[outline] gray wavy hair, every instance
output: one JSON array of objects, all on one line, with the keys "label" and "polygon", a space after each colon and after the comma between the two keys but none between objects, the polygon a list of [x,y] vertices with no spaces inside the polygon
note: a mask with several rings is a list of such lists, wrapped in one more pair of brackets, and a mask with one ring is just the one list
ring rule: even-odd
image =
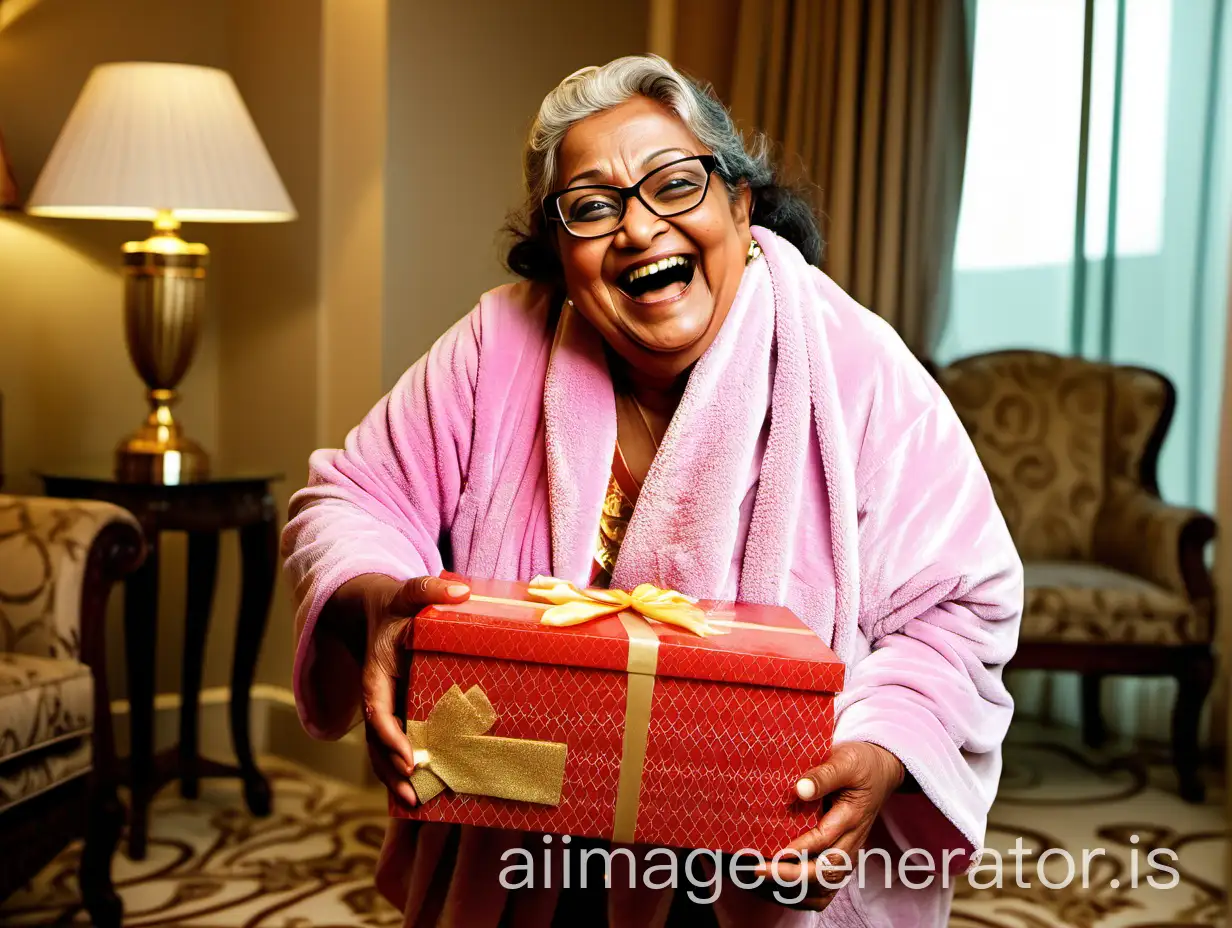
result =
[{"label": "gray wavy hair", "polygon": [[578,122],[619,105],[638,95],[657,101],[675,113],[696,138],[714,154],[720,175],[731,187],[742,180],[753,184],[768,182],[772,174],[765,137],[756,135],[748,149],[723,104],[657,54],[621,57],[605,65],[585,67],[568,76],[546,96],[531,127],[523,157],[524,182],[529,197],[539,203],[554,189],[559,149],[568,130]]},{"label": "gray wavy hair", "polygon": [[716,170],[733,197],[741,185],[747,185],[754,194],[753,221],[772,229],[795,245],[814,264],[820,259],[821,239],[813,209],[801,196],[777,183],[766,138],[754,133],[747,145],[725,106],[715,97],[710,87],[694,81],[657,54],[621,57],[601,66],[585,67],[568,76],[545,97],[529,132],[523,159],[523,175],[527,199],[521,216],[509,224],[515,240],[506,260],[511,271],[532,280],[559,280],[559,262],[542,208],[543,199],[555,188],[560,145],[570,128],[582,120],[615,107],[640,94],[670,109],[716,159]]}]

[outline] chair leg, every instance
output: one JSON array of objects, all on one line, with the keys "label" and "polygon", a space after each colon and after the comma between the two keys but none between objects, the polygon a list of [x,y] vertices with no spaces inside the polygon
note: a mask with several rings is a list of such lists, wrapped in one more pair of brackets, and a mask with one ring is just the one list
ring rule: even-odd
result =
[{"label": "chair leg", "polygon": [[1091,748],[1099,748],[1106,742],[1106,732],[1101,707],[1101,686],[1103,679],[1102,675],[1094,674],[1085,674],[1082,678],[1082,735],[1084,743]]},{"label": "chair leg", "polygon": [[90,914],[92,924],[101,928],[120,928],[124,906],[115,891],[111,874],[112,861],[120,839],[124,818],[124,809],[113,790],[108,796],[98,797],[92,804],[80,867],[79,879],[84,907]]},{"label": "chair leg", "polygon": [[1205,793],[1200,771],[1199,724],[1202,709],[1214,678],[1214,661],[1209,651],[1196,653],[1178,675],[1178,695],[1173,718],[1173,753],[1180,786],[1180,795],[1186,802],[1199,803],[1203,801]]}]

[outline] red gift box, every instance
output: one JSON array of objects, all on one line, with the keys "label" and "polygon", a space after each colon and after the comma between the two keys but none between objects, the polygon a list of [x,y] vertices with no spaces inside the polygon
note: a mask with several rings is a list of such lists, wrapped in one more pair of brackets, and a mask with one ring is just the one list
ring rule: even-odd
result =
[{"label": "red gift box", "polygon": [[[422,770],[440,774],[432,794],[410,812],[390,801],[392,816],[601,838],[630,843],[772,854],[817,823],[819,805],[797,801],[794,786],[802,772],[825,759],[833,742],[834,694],[841,690],[845,670],[832,651],[786,608],[714,601],[698,602],[716,636],[701,637],[628,610],[564,628],[541,624],[548,604],[535,601],[525,583],[464,579],[473,594],[466,603],[427,607],[413,622],[406,715]],[[505,781],[518,779],[521,763],[540,764],[534,802],[498,797],[520,794]],[[478,754],[449,756],[458,746]],[[534,760],[534,751],[545,742],[547,753]]]}]

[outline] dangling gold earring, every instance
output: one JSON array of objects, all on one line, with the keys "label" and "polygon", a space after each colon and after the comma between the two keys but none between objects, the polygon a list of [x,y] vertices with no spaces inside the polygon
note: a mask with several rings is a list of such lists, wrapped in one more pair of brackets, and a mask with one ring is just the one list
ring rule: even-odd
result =
[{"label": "dangling gold earring", "polygon": [[756,240],[751,239],[746,258],[746,265],[749,264],[762,254],[762,250]]}]

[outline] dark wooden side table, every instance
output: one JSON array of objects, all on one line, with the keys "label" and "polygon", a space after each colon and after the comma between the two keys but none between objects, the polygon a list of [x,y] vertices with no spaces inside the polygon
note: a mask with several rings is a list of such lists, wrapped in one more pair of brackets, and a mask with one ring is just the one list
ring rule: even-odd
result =
[{"label": "dark wooden side table", "polygon": [[[128,849],[131,859],[144,859],[147,841],[148,806],[155,793],[168,782],[179,779],[183,796],[195,799],[202,776],[238,776],[243,782],[246,804],[254,816],[268,815],[271,805],[270,785],[255,764],[250,741],[250,693],[276,576],[278,549],[278,525],[271,484],[282,478],[277,475],[223,476],[174,487],[119,482],[103,472],[69,471],[41,472],[47,496],[103,500],[130,510],[142,525],[150,551],[143,565],[126,582],[125,611],[126,667],[131,714],[131,748],[127,771],[132,793]],[[238,766],[202,758],[198,748],[198,713],[203,660],[216,578],[220,531],[238,529],[242,561],[242,581],[231,679],[230,726]],[[160,532],[181,530],[188,533],[187,584],[179,745],[154,756],[153,739]]]}]

